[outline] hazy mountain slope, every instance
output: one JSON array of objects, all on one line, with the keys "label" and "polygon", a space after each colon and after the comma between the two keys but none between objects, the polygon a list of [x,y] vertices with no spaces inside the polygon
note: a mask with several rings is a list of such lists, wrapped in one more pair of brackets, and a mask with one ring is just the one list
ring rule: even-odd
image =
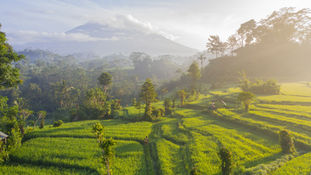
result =
[{"label": "hazy mountain slope", "polygon": [[137,27],[128,26],[123,27],[113,26],[92,22],[90,22],[72,29],[60,35],[31,40],[30,42],[19,44],[15,44],[15,48],[22,49],[28,48],[49,50],[61,54],[86,53],[92,53],[98,55],[106,55],[116,53],[128,54],[135,51],[144,52],[153,55],[161,55],[165,54],[178,55],[191,55],[196,53],[197,51],[170,40],[159,34]]}]

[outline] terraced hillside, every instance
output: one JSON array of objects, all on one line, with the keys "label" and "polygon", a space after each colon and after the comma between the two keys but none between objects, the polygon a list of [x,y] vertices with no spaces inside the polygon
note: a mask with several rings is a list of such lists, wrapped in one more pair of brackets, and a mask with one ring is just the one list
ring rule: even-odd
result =
[{"label": "terraced hillside", "polygon": [[[259,96],[256,101],[251,107],[250,113],[245,113],[236,101],[236,96],[239,91],[238,87],[214,91],[202,96],[196,101],[189,102],[182,108],[176,108],[174,117],[162,119],[156,122],[131,122],[118,119],[101,121],[105,127],[106,137],[113,137],[117,141],[115,157],[113,161],[113,174],[157,174],[170,175],[181,174],[188,175],[194,166],[204,175],[220,174],[220,161],[217,154],[220,147],[224,146],[232,152],[236,169],[240,170],[239,174],[310,174],[311,170],[311,87],[303,83],[289,83],[282,85],[281,94],[272,96]],[[85,121],[79,122],[67,123],[58,128],[47,127],[41,130],[36,130],[29,135],[21,148],[12,154],[10,162],[0,167],[0,174],[104,174],[105,170],[100,160],[100,152],[94,135],[91,129],[92,124],[99,121]],[[278,140],[278,132],[282,129],[288,129],[295,136],[297,155],[282,155]],[[119,114],[124,118],[139,117],[141,112],[133,107],[129,107]],[[207,107],[214,100],[219,108],[213,112],[208,111]],[[145,136],[149,136],[150,144],[144,144],[143,140]],[[218,103],[219,99],[223,100],[227,104]]]}]

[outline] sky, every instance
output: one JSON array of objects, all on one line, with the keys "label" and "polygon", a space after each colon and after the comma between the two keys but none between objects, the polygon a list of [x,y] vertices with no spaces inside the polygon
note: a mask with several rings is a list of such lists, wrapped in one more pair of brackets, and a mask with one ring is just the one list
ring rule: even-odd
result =
[{"label": "sky", "polygon": [[8,34],[9,41],[16,42],[32,38],[16,38],[25,34],[36,34],[36,36],[45,35],[58,36],[75,27],[91,21],[111,24],[118,23],[119,19],[127,20],[141,26],[145,29],[162,35],[179,43],[199,50],[203,50],[210,35],[218,35],[224,40],[238,29],[241,23],[245,22],[251,19],[259,20],[266,17],[274,11],[284,7],[311,8],[311,0],[152,0],[55,0],[0,0],[0,23],[3,25],[1,30]]}]

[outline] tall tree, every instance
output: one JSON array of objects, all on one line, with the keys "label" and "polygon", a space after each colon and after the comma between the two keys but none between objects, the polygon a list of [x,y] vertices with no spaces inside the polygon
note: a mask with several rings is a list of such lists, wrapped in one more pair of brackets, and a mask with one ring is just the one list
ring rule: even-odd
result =
[{"label": "tall tree", "polygon": [[[42,119],[44,121],[45,116],[46,117],[47,112],[45,111],[39,111],[37,114],[38,118],[37,119],[34,123],[34,129],[36,125],[39,120],[41,119],[41,125],[42,123]],[[44,127],[44,123],[43,125],[42,129]],[[41,129],[41,126],[40,127]]]},{"label": "tall tree", "polygon": [[183,106],[185,101],[186,96],[186,92],[184,90],[180,90],[177,92],[180,99],[180,106]]},{"label": "tall tree", "polygon": [[199,62],[200,60],[201,68],[201,72],[203,72],[204,61],[208,58],[203,54],[200,54],[198,58]]},{"label": "tall tree", "polygon": [[164,101],[164,108],[165,112],[164,110],[165,114],[166,115],[171,115],[172,111],[172,102],[170,98],[166,98]]},{"label": "tall tree", "polygon": [[[20,132],[19,127],[23,126],[22,117],[18,118],[19,110],[17,105],[9,107],[7,103],[8,97],[0,97],[0,109],[1,113],[0,122],[0,129],[8,133],[9,134],[9,138],[5,147],[1,142],[0,151],[0,163],[8,159],[9,151],[13,150],[21,145],[21,141],[22,137]],[[22,55],[18,55],[7,42],[6,36],[0,29],[0,89],[3,89],[11,87],[15,87],[22,82],[19,76],[19,69],[14,66],[14,64],[25,57]],[[0,28],[1,29],[1,23]]]},{"label": "tall tree", "polygon": [[20,113],[18,122],[20,131],[22,136],[24,136],[25,133],[25,129],[24,128],[26,124],[26,120],[27,120],[29,116],[33,114],[33,111],[26,109],[20,109],[19,112]]},{"label": "tall tree", "polygon": [[45,124],[45,116],[41,118],[41,120],[39,128],[42,129],[44,128]]},{"label": "tall tree", "polygon": [[[0,89],[17,86],[18,84],[22,82],[19,77],[19,69],[14,66],[14,62],[15,63],[24,58],[24,56],[22,55],[18,55],[13,49],[7,42],[6,36],[5,33],[4,33],[0,31]],[[1,28],[1,23],[0,25],[0,30]]]},{"label": "tall tree", "polygon": [[106,93],[107,93],[108,88],[109,86],[112,82],[112,78],[111,74],[107,72],[103,72],[98,78],[98,80],[99,84],[103,86],[105,94]]},{"label": "tall tree", "polygon": [[151,81],[152,80],[148,78],[142,86],[141,90],[141,94],[140,95],[141,99],[145,102],[145,117],[147,120],[151,120],[152,118],[152,112],[151,105],[156,99],[157,94],[156,93],[153,85]]},{"label": "tall tree", "polygon": [[69,109],[73,107],[75,107],[76,102],[78,101],[79,92],[80,91],[76,89],[66,81],[64,80],[63,80],[52,84],[52,89],[54,93],[54,99],[56,103],[58,103],[59,110],[60,109]]},{"label": "tall tree", "polygon": [[235,50],[238,46],[238,41],[235,35],[231,35],[228,39],[227,41],[227,45],[229,49],[232,56],[233,56],[234,48]]},{"label": "tall tree", "polygon": [[277,11],[275,11],[267,18],[260,21],[260,25],[256,28],[255,32],[256,40],[259,42],[275,44],[277,43],[292,42],[299,42],[301,43],[305,41],[310,41],[311,30],[310,32],[311,25],[310,21],[311,17],[311,13],[310,9],[302,9],[297,11],[295,8],[292,7],[288,8],[283,8]]},{"label": "tall tree", "polygon": [[192,89],[195,90],[196,88],[197,81],[200,79],[201,75],[201,73],[197,62],[195,60],[190,66],[188,70],[189,75],[192,81]]}]

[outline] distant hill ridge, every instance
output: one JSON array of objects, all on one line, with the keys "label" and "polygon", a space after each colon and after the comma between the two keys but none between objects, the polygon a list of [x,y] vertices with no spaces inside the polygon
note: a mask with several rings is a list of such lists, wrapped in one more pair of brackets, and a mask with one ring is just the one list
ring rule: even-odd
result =
[{"label": "distant hill ridge", "polygon": [[261,46],[252,46],[241,49],[237,51],[237,56],[228,56],[220,57],[215,59],[209,60],[209,64],[206,68],[203,74],[203,79],[208,82],[231,81],[238,81],[241,72],[245,72],[248,77],[252,78],[271,79],[275,79],[281,81],[311,81],[311,68],[310,70],[311,60],[310,56],[311,54],[311,44],[306,44],[302,45],[293,43],[285,43],[277,45],[263,47]]}]

